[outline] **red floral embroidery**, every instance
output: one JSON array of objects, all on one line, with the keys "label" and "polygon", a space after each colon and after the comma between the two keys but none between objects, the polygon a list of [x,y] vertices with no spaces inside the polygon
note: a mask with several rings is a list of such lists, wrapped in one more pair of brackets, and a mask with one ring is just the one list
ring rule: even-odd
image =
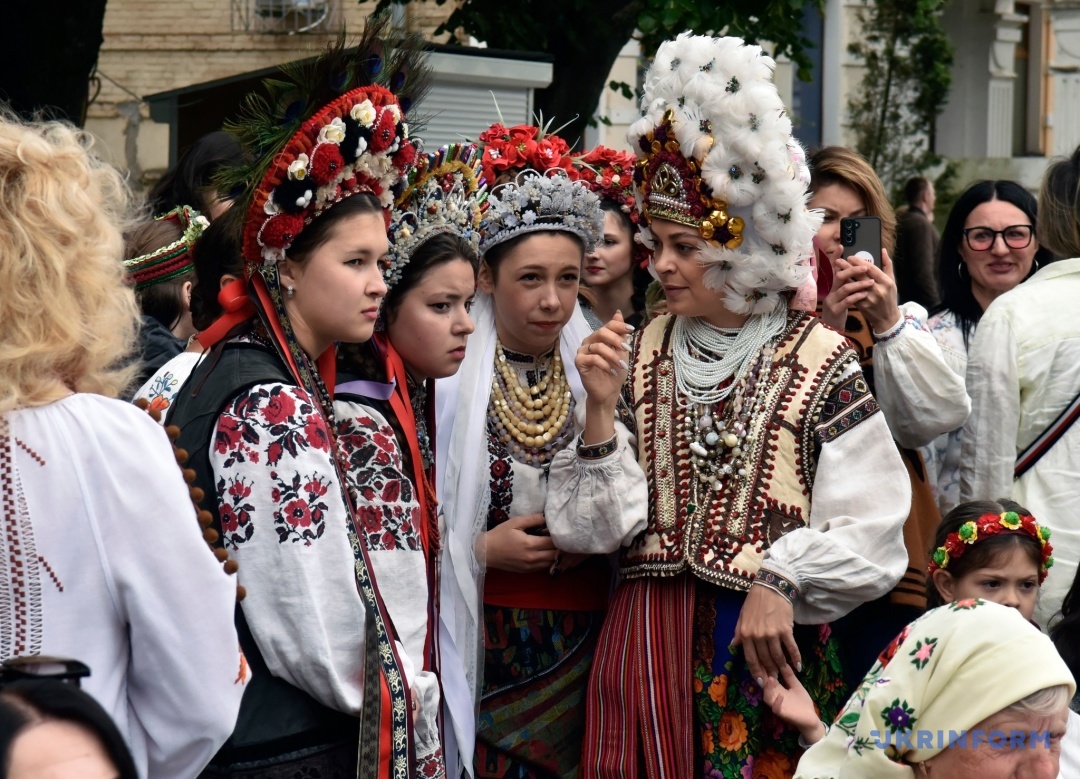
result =
[{"label": "red floral embroidery", "polygon": [[214,446],[216,453],[228,455],[223,465],[228,468],[237,463],[258,463],[260,456],[257,448],[260,442],[260,438],[257,430],[243,421],[243,417],[233,412],[228,412],[220,416],[215,429]]},{"label": "red floral embroidery", "polygon": [[304,476],[295,472],[289,482],[278,481],[276,489],[283,503],[282,507],[275,515],[275,526],[280,544],[287,541],[300,542],[309,547],[312,541],[322,536],[325,530],[325,521],[328,504],[322,499],[329,492],[329,483],[319,475]]},{"label": "red floral embroidery", "polygon": [[423,757],[419,757],[417,761],[417,776],[423,779],[441,779],[446,776],[446,772],[441,748],[428,755]]},{"label": "red floral embroidery", "polygon": [[346,479],[357,509],[357,529],[370,551],[386,551],[398,549],[418,550],[422,548],[419,525],[420,510],[414,486],[405,473],[397,440],[391,428],[377,423],[371,416],[344,417],[337,423],[338,441],[350,464]]},{"label": "red floral embroidery", "polygon": [[[300,542],[307,547],[324,533],[329,498],[337,495],[331,491],[333,467],[329,457],[325,457],[325,468],[310,475],[298,473],[294,461],[310,451],[328,452],[330,439],[322,418],[304,390],[279,384],[259,386],[237,398],[219,419],[214,438],[215,453],[225,457],[217,467],[224,475],[216,483],[221,531],[225,545],[233,549],[253,537],[256,498],[271,504],[279,542]],[[259,471],[259,475],[252,480],[252,468],[243,469],[247,478],[236,475],[239,464],[262,464],[279,467]]]},{"label": "red floral embroidery", "polygon": [[219,519],[223,541],[228,548],[234,550],[242,543],[251,539],[254,529],[250,514],[256,510],[248,500],[252,493],[252,484],[241,477],[228,479],[218,479],[216,485],[219,507]]},{"label": "red floral embroidery", "polygon": [[283,387],[275,387],[271,392],[268,400],[261,410],[262,417],[270,426],[285,423],[296,413],[296,405],[293,399],[286,393],[282,391]]}]

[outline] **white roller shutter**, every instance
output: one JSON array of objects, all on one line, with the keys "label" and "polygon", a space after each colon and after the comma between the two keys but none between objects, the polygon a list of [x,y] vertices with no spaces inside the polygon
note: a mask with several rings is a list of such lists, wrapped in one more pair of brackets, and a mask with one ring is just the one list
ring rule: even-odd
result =
[{"label": "white roller shutter", "polygon": [[495,87],[491,89],[470,85],[437,82],[416,110],[419,115],[428,118],[425,127],[417,133],[424,140],[426,149],[431,150],[448,143],[459,143],[467,139],[476,141],[480,133],[499,120],[501,116],[507,126],[531,122],[531,90],[526,88]]}]

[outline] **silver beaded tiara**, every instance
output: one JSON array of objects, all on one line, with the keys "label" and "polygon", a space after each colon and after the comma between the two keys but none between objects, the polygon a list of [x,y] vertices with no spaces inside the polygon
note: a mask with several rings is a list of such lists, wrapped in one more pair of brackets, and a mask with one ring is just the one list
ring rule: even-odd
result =
[{"label": "silver beaded tiara", "polygon": [[389,290],[400,281],[403,272],[416,248],[431,237],[441,233],[455,233],[478,248],[480,240],[479,228],[487,196],[485,180],[482,173],[480,153],[476,146],[469,144],[451,144],[418,159],[409,176],[408,183],[395,203],[388,232],[390,247],[387,261],[383,268],[383,278]]},{"label": "silver beaded tiara", "polygon": [[526,170],[517,176],[516,180],[496,187],[488,199],[488,209],[481,224],[480,253],[485,253],[495,246],[518,236],[534,232],[547,231],[567,232],[576,236],[583,242],[586,253],[591,252],[599,242],[603,233],[604,218],[599,198],[582,183],[572,181],[563,175],[544,176],[534,170]]}]

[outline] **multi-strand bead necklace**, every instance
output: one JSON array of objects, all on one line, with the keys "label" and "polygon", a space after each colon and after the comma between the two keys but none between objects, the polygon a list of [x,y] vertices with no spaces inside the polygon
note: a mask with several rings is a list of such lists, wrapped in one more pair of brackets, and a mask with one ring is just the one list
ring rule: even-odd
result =
[{"label": "multi-strand bead necklace", "polygon": [[786,325],[786,310],[772,314],[753,317],[741,328],[718,328],[699,319],[677,318],[673,334],[673,354],[677,388],[682,409],[682,427],[690,452],[690,462],[700,485],[719,492],[727,478],[747,476],[743,458],[752,441],[749,437],[753,416],[764,411],[764,399],[775,353],[775,341]]},{"label": "multi-strand bead necklace", "polygon": [[497,342],[495,365],[489,407],[489,422],[516,459],[537,466],[544,465],[567,444],[572,435],[572,396],[558,348],[551,355],[550,370],[542,372],[538,362],[536,384],[530,385],[521,382],[514,367],[510,365],[501,343]]}]

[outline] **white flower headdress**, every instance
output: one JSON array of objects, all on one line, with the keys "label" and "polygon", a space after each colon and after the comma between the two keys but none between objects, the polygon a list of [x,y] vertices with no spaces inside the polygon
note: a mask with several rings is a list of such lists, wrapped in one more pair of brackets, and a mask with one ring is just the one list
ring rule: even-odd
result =
[{"label": "white flower headdress", "polygon": [[587,253],[593,250],[602,236],[604,221],[599,198],[584,185],[559,174],[544,177],[534,170],[520,172],[515,181],[496,186],[488,200],[489,207],[481,225],[482,238],[480,248],[482,254],[499,244],[518,236],[532,232],[549,231],[567,232],[577,236],[583,243]]},{"label": "white flower headdress", "polygon": [[768,313],[786,304],[780,293],[799,287],[807,279],[813,239],[821,217],[806,208],[809,173],[801,146],[793,139],[791,122],[771,78],[775,63],[757,46],[746,45],[740,38],[683,35],[661,46],[646,77],[642,101],[643,117],[632,125],[627,137],[639,157],[635,178],[647,217],[669,220],[697,228],[706,242],[701,259],[710,267],[705,276],[706,286],[724,293],[725,306],[736,313]]}]

